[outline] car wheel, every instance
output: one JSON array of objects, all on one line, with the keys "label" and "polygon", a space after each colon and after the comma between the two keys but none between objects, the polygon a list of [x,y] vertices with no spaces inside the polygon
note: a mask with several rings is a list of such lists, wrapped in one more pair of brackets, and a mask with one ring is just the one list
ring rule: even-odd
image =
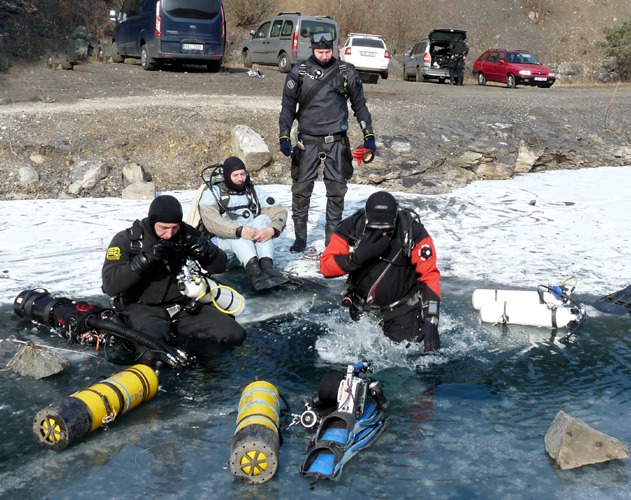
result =
[{"label": "car wheel", "polygon": [[243,55],[243,64],[245,68],[252,68],[252,61],[250,52],[248,50],[244,50]]},{"label": "car wheel", "polygon": [[486,85],[487,80],[482,72],[478,72],[477,77],[477,79],[478,85]]},{"label": "car wheel", "polygon": [[390,72],[386,71],[382,73],[381,76],[382,79],[387,80],[389,75],[389,73]]},{"label": "car wheel", "polygon": [[118,50],[117,45],[115,41],[113,41],[111,47],[111,54],[112,62],[115,63],[123,63],[124,61],[124,57],[120,55],[119,51]]},{"label": "car wheel", "polygon": [[287,54],[283,52],[279,55],[278,60],[278,66],[281,73],[289,73],[291,70],[292,66],[288,59]]},{"label": "car wheel", "polygon": [[415,80],[417,82],[422,82],[424,78],[421,73],[420,70],[421,69],[417,67],[416,69]]},{"label": "car wheel", "polygon": [[149,54],[149,52],[146,44],[142,46],[141,51],[140,63],[142,68],[145,70],[152,70],[156,67],[155,66]]},{"label": "car wheel", "polygon": [[209,72],[219,72],[221,69],[222,65],[222,61],[214,61],[206,64],[207,68]]},{"label": "car wheel", "polygon": [[515,88],[516,86],[516,80],[514,75],[512,74],[508,74],[507,79],[507,87],[510,88]]},{"label": "car wheel", "polygon": [[446,81],[446,79],[444,78],[439,78],[439,82],[440,84],[444,84]]}]

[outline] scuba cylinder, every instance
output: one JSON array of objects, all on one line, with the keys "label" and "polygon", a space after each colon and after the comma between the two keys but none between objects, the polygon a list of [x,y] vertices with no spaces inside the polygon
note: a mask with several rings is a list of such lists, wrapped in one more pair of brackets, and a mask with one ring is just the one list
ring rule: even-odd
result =
[{"label": "scuba cylinder", "polygon": [[566,326],[573,321],[579,323],[582,319],[585,313],[575,308],[550,306],[549,305],[530,302],[524,302],[520,304],[506,301],[507,302],[487,302],[482,305],[479,312],[482,322],[510,324],[550,328],[561,328]]},{"label": "scuba cylinder", "polygon": [[35,437],[41,446],[57,451],[62,450],[79,441],[91,432],[106,425],[122,414],[153,397],[157,390],[159,381],[156,372],[149,366],[138,364],[124,370],[69,397],[38,412],[33,420],[33,430]]},{"label": "scuba cylinder", "polygon": [[217,309],[226,314],[237,316],[242,312],[245,306],[245,301],[242,295],[232,288],[218,283],[209,276],[201,272],[201,271],[194,261],[189,260],[182,268],[181,272],[177,276],[179,289],[182,294],[190,298],[195,302],[204,303],[212,303]]},{"label": "scuba cylinder", "polygon": [[558,306],[563,306],[563,299],[549,291],[543,291],[542,294],[534,290],[507,290],[485,289],[475,289],[472,295],[472,304],[475,310],[479,311],[483,305],[489,302],[496,302],[501,303],[508,302],[518,304],[536,304],[545,303]]},{"label": "scuba cylinder", "polygon": [[280,413],[280,397],[278,391],[272,384],[264,381],[255,381],[244,388],[240,399],[235,432],[232,443],[230,465],[232,473],[241,480],[253,483],[263,483],[272,478],[278,468],[278,454],[280,443],[279,427]]}]

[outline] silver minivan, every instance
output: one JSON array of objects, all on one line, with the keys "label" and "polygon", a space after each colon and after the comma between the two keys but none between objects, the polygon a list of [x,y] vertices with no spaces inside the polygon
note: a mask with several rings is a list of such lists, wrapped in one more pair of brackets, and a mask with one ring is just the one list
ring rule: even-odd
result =
[{"label": "silver minivan", "polygon": [[338,58],[339,50],[339,33],[337,24],[330,16],[304,16],[299,12],[282,12],[277,15],[267,19],[256,29],[251,31],[251,39],[245,42],[242,51],[242,59],[244,67],[251,68],[252,64],[269,65],[277,65],[282,73],[288,73],[294,64],[308,58],[312,54],[311,47],[311,37],[318,33],[329,33],[338,43],[334,45],[334,56]]},{"label": "silver minivan", "polygon": [[440,83],[444,83],[449,77],[449,47],[452,40],[462,39],[466,40],[466,31],[451,29],[437,29],[430,32],[429,37],[419,41],[414,44],[404,53],[403,76],[403,80],[414,80],[418,82],[433,79],[437,79]]}]

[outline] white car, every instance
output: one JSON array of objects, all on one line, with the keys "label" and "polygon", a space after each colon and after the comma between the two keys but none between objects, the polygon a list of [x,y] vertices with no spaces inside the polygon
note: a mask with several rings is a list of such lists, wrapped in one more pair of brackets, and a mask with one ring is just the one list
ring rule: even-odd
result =
[{"label": "white car", "polygon": [[355,66],[359,72],[366,73],[373,75],[379,75],[384,79],[388,79],[388,71],[390,59],[390,54],[381,36],[369,34],[351,33],[340,51],[340,59],[345,62],[349,62]]}]

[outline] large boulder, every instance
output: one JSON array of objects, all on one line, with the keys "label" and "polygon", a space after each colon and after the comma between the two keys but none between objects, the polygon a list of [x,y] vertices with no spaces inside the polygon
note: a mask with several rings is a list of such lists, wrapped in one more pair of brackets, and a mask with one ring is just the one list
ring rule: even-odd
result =
[{"label": "large boulder", "polygon": [[617,439],[595,430],[583,422],[563,412],[559,411],[545,436],[545,445],[546,451],[552,459],[557,467],[561,469],[572,469],[585,465],[599,463],[629,457],[628,447]]}]

